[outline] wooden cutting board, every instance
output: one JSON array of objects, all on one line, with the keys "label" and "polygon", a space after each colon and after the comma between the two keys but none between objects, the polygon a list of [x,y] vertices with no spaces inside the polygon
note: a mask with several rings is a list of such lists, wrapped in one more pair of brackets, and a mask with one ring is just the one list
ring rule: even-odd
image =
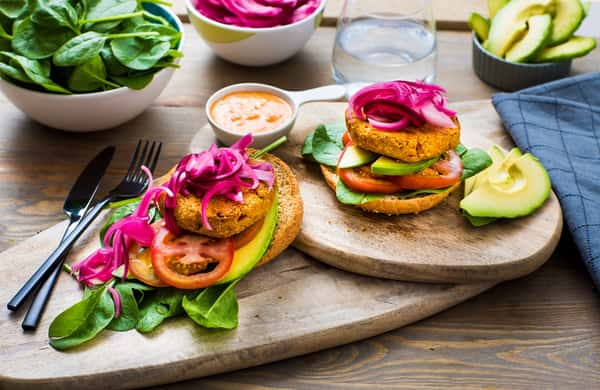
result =
[{"label": "wooden cutting board", "polygon": [[[413,281],[467,283],[480,281],[505,280],[523,276],[535,270],[547,260],[558,243],[562,228],[562,212],[554,192],[541,209],[530,217],[502,221],[478,228],[472,227],[459,211],[458,203],[462,197],[462,188],[454,192],[449,199],[437,207],[417,215],[399,216],[392,217],[364,212],[355,207],[337,203],[334,192],[326,185],[316,164],[301,158],[300,148],[306,135],[319,124],[342,121],[346,103],[314,103],[304,107],[285,147],[278,151],[294,170],[301,183],[301,190],[305,205],[305,214],[301,233],[294,244],[296,248],[335,267],[361,274],[385,278]],[[461,123],[461,140],[466,146],[487,149],[495,143],[508,150],[514,146],[489,100],[454,104]]]},{"label": "wooden cutting board", "polygon": [[[65,274],[61,275],[37,333],[24,333],[19,326],[24,313],[15,314],[2,307],[0,311],[0,389],[27,389],[37,386],[44,389],[129,388],[172,382],[249,367],[303,354],[369,337],[427,317],[480,293],[494,284],[489,282],[466,285],[419,284],[364,277],[332,268],[290,248],[274,261],[254,271],[237,286],[240,307],[238,328],[232,331],[213,331],[200,328],[186,318],[171,319],[153,333],[145,335],[132,331],[122,333],[106,331],[90,343],[67,352],[58,352],[47,344],[47,330],[50,322],[57,314],[80,299],[82,294],[75,281]],[[0,254],[0,302],[4,305],[57,243],[65,224],[60,224]],[[97,247],[99,238],[92,228],[73,251],[68,261],[80,258]]]}]

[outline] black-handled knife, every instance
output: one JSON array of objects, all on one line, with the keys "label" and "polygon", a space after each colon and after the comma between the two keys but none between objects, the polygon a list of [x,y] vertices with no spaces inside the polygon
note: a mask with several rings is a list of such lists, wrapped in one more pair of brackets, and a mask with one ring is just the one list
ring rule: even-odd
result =
[{"label": "black-handled knife", "polygon": [[[113,157],[115,149],[112,145],[104,149],[99,153],[88,163],[72,187],[65,201],[63,208],[64,212],[69,216],[69,223],[61,239],[61,241],[76,227],[78,222],[82,218],[95,195],[99,187],[102,178]],[[36,295],[22,324],[23,329],[35,329],[60,272],[64,259],[60,262],[41,286]],[[22,305],[26,298],[30,294],[24,294],[12,299],[7,306],[11,310],[18,310]]]}]

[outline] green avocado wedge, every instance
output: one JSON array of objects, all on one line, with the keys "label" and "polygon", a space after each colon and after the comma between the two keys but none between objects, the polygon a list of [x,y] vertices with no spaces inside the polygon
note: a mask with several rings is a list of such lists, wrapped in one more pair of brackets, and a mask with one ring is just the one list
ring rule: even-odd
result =
[{"label": "green avocado wedge", "polygon": [[526,33],[527,27],[527,21],[533,16],[547,13],[554,4],[554,0],[512,0],[498,11],[491,23],[487,44],[485,46],[486,50],[499,57],[503,58],[512,45],[520,39]]},{"label": "green avocado wedge", "polygon": [[488,0],[488,6],[489,18],[491,19],[495,17],[495,16],[498,12],[502,8],[510,1],[508,0]]},{"label": "green avocado wedge", "polygon": [[577,29],[585,17],[585,10],[580,0],[556,0],[555,13],[553,20],[552,32],[549,41],[549,45],[554,46],[568,40]]},{"label": "green avocado wedge", "polygon": [[480,41],[484,42],[488,37],[490,25],[490,20],[479,14],[473,11],[470,15],[468,23],[470,27],[475,33]]},{"label": "green avocado wedge", "polygon": [[499,146],[493,145],[490,149],[488,153],[492,160],[492,165],[479,173],[473,176],[466,179],[464,183],[464,195],[465,197],[471,193],[477,186],[477,183],[483,183],[487,178],[491,170],[496,169],[499,165],[505,158],[505,154]]},{"label": "green avocado wedge", "polygon": [[363,149],[356,145],[350,145],[345,148],[337,166],[342,169],[358,167],[369,163],[377,159],[379,155],[370,151]]},{"label": "green avocado wedge", "polygon": [[551,191],[551,185],[549,177],[543,166],[534,156],[529,153],[518,157],[516,153],[511,152],[501,164],[490,172],[488,179],[474,190],[460,202],[460,206],[469,216],[478,217],[509,218],[515,218],[529,215],[542,206],[549,196]]},{"label": "green avocado wedge", "polygon": [[435,157],[431,159],[421,161],[414,163],[409,163],[403,162],[384,156],[380,156],[371,166],[371,172],[375,174],[391,176],[400,176],[407,175],[419,172],[427,168],[439,160],[439,157]]},{"label": "green avocado wedge", "polygon": [[534,59],[534,62],[555,62],[562,61],[584,56],[590,52],[596,47],[597,43],[595,38],[579,36],[573,36],[566,42],[556,46],[544,48]]},{"label": "green avocado wedge", "polygon": [[262,258],[269,247],[278,221],[278,199],[276,195],[272,205],[266,216],[263,224],[260,230],[252,241],[235,251],[232,265],[228,273],[216,284],[222,284],[230,282],[240,278],[249,273]]},{"label": "green avocado wedge", "polygon": [[531,58],[535,56],[539,51],[545,47],[546,43],[550,37],[552,30],[552,17],[548,14],[532,16],[528,21],[528,30],[524,37],[512,46],[506,54],[506,60],[513,62],[526,62]]}]

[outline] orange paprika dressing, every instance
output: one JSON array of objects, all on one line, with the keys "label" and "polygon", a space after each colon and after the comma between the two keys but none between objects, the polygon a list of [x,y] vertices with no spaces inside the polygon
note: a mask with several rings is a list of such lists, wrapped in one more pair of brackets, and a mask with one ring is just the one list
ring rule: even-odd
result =
[{"label": "orange paprika dressing", "polygon": [[243,134],[250,133],[255,134],[274,130],[287,123],[292,116],[292,108],[285,100],[278,96],[267,92],[247,91],[230,93],[212,104],[210,111],[212,119],[221,127],[227,130]]}]

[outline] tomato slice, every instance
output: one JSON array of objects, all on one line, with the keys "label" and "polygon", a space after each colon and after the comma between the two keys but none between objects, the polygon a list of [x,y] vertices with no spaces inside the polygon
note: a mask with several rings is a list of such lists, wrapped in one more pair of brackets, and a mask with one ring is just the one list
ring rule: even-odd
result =
[{"label": "tomato slice", "polygon": [[162,223],[158,230],[151,245],[151,258],[154,271],[163,282],[174,287],[184,289],[195,289],[207,287],[219,281],[227,272],[231,266],[234,254],[234,240],[230,238],[222,239],[216,239],[204,236],[191,234],[185,234],[178,236],[171,234]]},{"label": "tomato slice", "polygon": [[390,180],[405,189],[417,190],[420,189],[439,189],[448,187],[459,181],[462,174],[463,168],[462,162],[458,154],[453,150],[448,150],[443,154],[441,159],[428,168],[416,174],[401,176],[390,176]]},{"label": "tomato slice", "polygon": [[347,130],[343,133],[342,138],[342,142],[344,146],[347,146],[350,142],[351,144],[352,140],[349,132]]},{"label": "tomato slice", "polygon": [[362,166],[360,167],[344,169],[337,168],[337,174],[344,184],[354,191],[368,193],[391,194],[397,193],[403,190],[403,187],[393,181],[387,176],[373,175],[370,170],[370,166]]},{"label": "tomato slice", "polygon": [[253,240],[260,231],[264,223],[264,218],[261,219],[242,232],[232,237],[234,241],[234,247],[236,250],[246,245]]},{"label": "tomato slice", "polygon": [[130,246],[129,253],[129,270],[137,279],[146,284],[155,287],[167,287],[168,285],[161,281],[155,273],[154,274],[149,248],[140,247],[136,242]]}]

